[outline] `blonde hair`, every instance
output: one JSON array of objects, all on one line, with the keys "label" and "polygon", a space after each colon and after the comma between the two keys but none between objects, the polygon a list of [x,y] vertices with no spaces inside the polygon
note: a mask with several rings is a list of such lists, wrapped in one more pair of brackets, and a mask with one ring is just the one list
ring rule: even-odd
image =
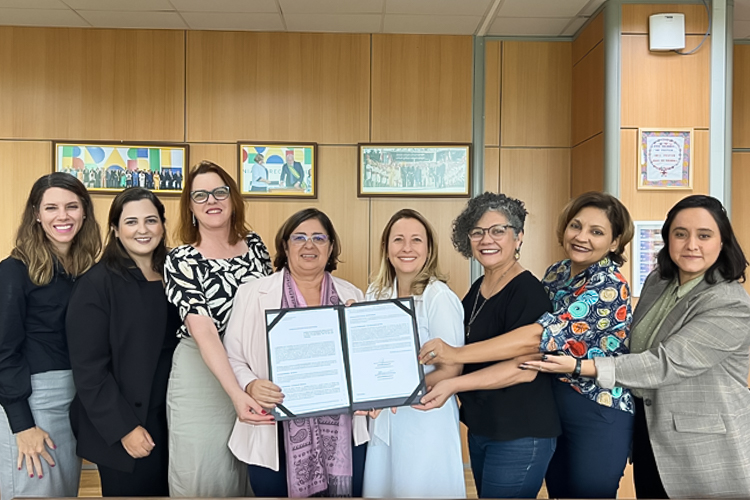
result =
[{"label": "blonde hair", "polygon": [[[94,264],[101,249],[101,241],[99,225],[96,221],[90,196],[81,182],[71,174],[56,172],[42,177],[35,182],[29,195],[17,233],[15,245],[10,255],[27,265],[30,280],[36,285],[43,286],[51,283],[55,270],[55,261],[59,262],[69,275],[77,277],[84,273]],[[60,188],[71,192],[79,198],[84,210],[84,218],[81,228],[73,239],[67,255],[61,257],[37,220],[43,195],[50,188]]]},{"label": "blonde hair", "polygon": [[377,299],[383,299],[389,297],[393,290],[395,282],[396,272],[388,257],[388,242],[393,225],[400,219],[413,219],[419,221],[425,229],[427,240],[427,256],[425,264],[411,284],[410,291],[411,295],[421,295],[426,287],[431,281],[436,280],[447,282],[447,277],[440,271],[438,263],[438,247],[433,227],[420,213],[412,209],[402,209],[395,213],[386,225],[381,236],[380,247],[380,267],[372,282],[372,288]]}]

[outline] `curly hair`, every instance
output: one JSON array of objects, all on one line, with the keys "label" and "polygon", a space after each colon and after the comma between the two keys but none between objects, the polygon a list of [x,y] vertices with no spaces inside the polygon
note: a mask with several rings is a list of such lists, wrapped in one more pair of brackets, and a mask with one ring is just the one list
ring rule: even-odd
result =
[{"label": "curly hair", "polygon": [[516,238],[524,229],[525,218],[528,214],[523,202],[500,193],[486,192],[469,200],[466,207],[452,223],[452,241],[455,249],[466,258],[472,257],[472,251],[468,233],[477,223],[485,213],[492,211],[497,212],[505,216],[513,230]]}]

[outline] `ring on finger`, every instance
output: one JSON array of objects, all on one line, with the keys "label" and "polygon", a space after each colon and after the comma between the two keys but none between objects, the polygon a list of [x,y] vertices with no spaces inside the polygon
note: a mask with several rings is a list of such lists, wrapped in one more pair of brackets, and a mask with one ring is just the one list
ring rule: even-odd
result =
[{"label": "ring on finger", "polygon": [[437,356],[435,352],[431,350],[429,354],[431,358],[435,358]]}]

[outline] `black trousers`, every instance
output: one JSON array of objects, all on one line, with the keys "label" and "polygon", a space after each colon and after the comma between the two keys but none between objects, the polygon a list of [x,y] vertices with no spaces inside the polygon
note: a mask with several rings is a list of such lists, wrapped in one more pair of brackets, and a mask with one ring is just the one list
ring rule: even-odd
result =
[{"label": "black trousers", "polygon": [[669,499],[661,480],[651,445],[645,414],[643,398],[634,397],[636,414],[635,414],[632,458],[635,490],[637,498],[660,499]]}]

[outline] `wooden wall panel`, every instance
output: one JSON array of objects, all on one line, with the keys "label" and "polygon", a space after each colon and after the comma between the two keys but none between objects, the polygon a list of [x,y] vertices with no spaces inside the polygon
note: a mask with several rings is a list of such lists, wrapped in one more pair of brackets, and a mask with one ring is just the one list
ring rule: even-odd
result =
[{"label": "wooden wall panel", "polygon": [[586,54],[603,41],[603,14],[601,11],[584,29],[573,42],[572,49],[572,58],[573,64],[577,64]]},{"label": "wooden wall panel", "polygon": [[[702,35],[706,32],[708,25],[708,19],[705,7],[699,4],[692,5],[688,4],[622,4],[622,25],[621,32],[624,34],[648,34],[649,15],[660,13],[685,13],[685,29],[687,34],[698,34]],[[687,48],[694,46],[687,42]]]},{"label": "wooden wall panel", "polygon": [[310,207],[315,207],[325,212],[331,219],[341,239],[342,252],[341,257],[342,262],[334,274],[353,283],[364,291],[367,287],[369,243],[367,235],[369,225],[369,200],[356,197],[357,174],[356,169],[357,147],[322,146],[318,152],[318,163],[327,167],[319,169],[318,200],[293,200],[248,198],[245,203],[248,220],[269,248],[273,259],[274,252],[274,239],[277,231],[288,217],[299,210]]},{"label": "wooden wall panel", "polygon": [[372,141],[402,142],[407,141],[472,142],[472,91],[473,55],[472,36],[404,35],[372,35]]},{"label": "wooden wall panel", "polygon": [[484,183],[483,187],[484,191],[499,192],[500,172],[499,157],[500,159],[500,152],[499,148],[490,147],[486,147],[484,154]]},{"label": "wooden wall panel", "polygon": [[239,140],[309,141],[325,144],[354,144],[368,139],[369,59],[369,35],[280,33],[218,32],[188,31],[187,36],[187,105],[188,139],[192,142],[235,142]]},{"label": "wooden wall panel", "polygon": [[604,123],[604,45],[600,43],[573,67],[572,74],[573,81],[572,96],[572,145],[575,146],[603,131]]},{"label": "wooden wall panel", "polygon": [[709,184],[709,171],[708,167],[709,147],[709,130],[695,130],[694,135],[695,144],[694,155],[694,173],[693,190],[637,190],[637,131],[631,129],[621,130],[621,175],[620,198],[630,212],[633,220],[663,220],[671,207],[678,201],[686,196],[693,194],[708,194]]},{"label": "wooden wall panel", "polygon": [[501,138],[501,145],[505,147],[514,146],[537,146],[570,147],[572,66],[571,59],[572,42],[506,42],[502,46]]},{"label": "wooden wall panel", "polygon": [[710,38],[697,53],[689,56],[652,52],[648,51],[648,36],[623,36],[621,48],[622,52],[622,86],[621,123],[623,128],[652,127],[686,127],[709,128],[710,72]]},{"label": "wooden wall panel", "polygon": [[[750,197],[747,196],[747,190],[750,185],[750,153],[746,152],[735,152],[732,156],[732,199],[731,222],[738,240],[746,256],[750,254]],[[750,281],[746,281],[744,285],[746,290],[750,291]]]},{"label": "wooden wall panel", "polygon": [[490,41],[485,43],[485,146],[500,146],[500,102],[501,90],[500,86],[501,80],[501,48],[502,42],[498,41]]},{"label": "wooden wall panel", "polygon": [[571,153],[571,198],[589,191],[601,191],[604,189],[603,144],[603,134],[600,133],[588,140],[572,148]]},{"label": "wooden wall panel", "polygon": [[448,283],[452,290],[461,298],[465,295],[469,288],[470,269],[469,262],[457,253],[453,248],[451,240],[452,228],[452,222],[459,214],[467,204],[467,199],[385,199],[381,198],[372,200],[369,247],[371,251],[370,260],[370,275],[376,273],[379,267],[379,246],[383,228],[394,213],[403,208],[412,208],[422,213],[433,226],[438,236],[439,263],[442,271],[448,274],[450,279]]},{"label": "wooden wall panel", "polygon": [[3,180],[4,194],[0,199],[0,253],[0,259],[4,259],[9,254],[15,243],[16,232],[21,220],[24,207],[32,186],[38,178],[51,172],[51,156],[52,152],[51,143],[47,142],[17,141],[0,141],[0,170]]},{"label": "wooden wall panel", "polygon": [[181,31],[159,30],[112,30],[0,27],[0,138],[55,139],[182,141],[184,137],[184,35]]},{"label": "wooden wall panel", "polygon": [[750,148],[750,85],[747,84],[750,82],[750,45],[743,45],[739,44],[734,46],[733,87],[733,130],[732,132],[734,148]]},{"label": "wooden wall panel", "polygon": [[521,253],[521,264],[541,279],[545,270],[549,265],[563,257],[562,251],[556,240],[555,234],[557,217],[560,211],[570,199],[570,148],[542,149],[509,149],[503,148],[500,152],[500,189],[504,194],[523,200],[529,213],[526,223],[523,247]]}]

